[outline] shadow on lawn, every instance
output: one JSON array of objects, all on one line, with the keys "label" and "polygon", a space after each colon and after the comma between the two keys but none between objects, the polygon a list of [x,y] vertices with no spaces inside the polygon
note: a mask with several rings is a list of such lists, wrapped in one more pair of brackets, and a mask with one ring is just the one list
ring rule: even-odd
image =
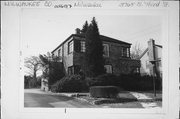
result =
[{"label": "shadow on lawn", "polygon": [[117,98],[115,99],[101,99],[94,102],[94,103],[98,105],[98,104],[109,103],[126,103],[138,101],[137,99],[121,98]]},{"label": "shadow on lawn", "polygon": [[[65,96],[52,95],[46,94],[47,95],[43,94],[29,93],[25,93],[24,98],[25,99],[24,102],[24,107],[55,107],[53,106],[49,103],[61,102],[65,102],[71,100],[75,100],[74,98]],[[37,102],[37,106],[36,104]]]}]

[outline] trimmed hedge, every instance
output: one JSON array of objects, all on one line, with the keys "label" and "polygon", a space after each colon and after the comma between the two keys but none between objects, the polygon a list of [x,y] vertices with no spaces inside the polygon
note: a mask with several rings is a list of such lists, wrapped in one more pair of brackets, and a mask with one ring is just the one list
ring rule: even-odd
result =
[{"label": "trimmed hedge", "polygon": [[54,92],[84,92],[88,90],[87,87],[86,83],[82,76],[78,75],[71,75],[73,76],[68,76],[64,77],[60,80],[56,82],[56,83],[51,86],[51,91]]},{"label": "trimmed hedge", "polygon": [[100,98],[116,98],[117,97],[119,92],[119,88],[115,86],[94,86],[90,87],[90,95],[91,97]]},{"label": "trimmed hedge", "polygon": [[[120,85],[123,89],[127,90],[136,91],[144,91],[153,90],[153,78],[152,76],[148,76],[147,74],[147,76],[133,75],[122,75],[118,78],[121,80],[121,84]],[[161,79],[154,78],[156,79],[154,79],[156,83],[156,90],[161,90],[161,81],[160,81]]]},{"label": "trimmed hedge", "polygon": [[117,76],[116,76],[112,74],[102,74],[104,75],[100,75],[94,78],[87,78],[86,80],[89,87],[92,86],[119,86],[120,85],[120,81]]},{"label": "trimmed hedge", "polygon": [[[118,76],[111,74],[104,74],[99,76],[98,76],[94,78],[86,78],[86,81],[89,87],[94,86],[116,86],[123,90],[124,88],[124,90],[135,91],[148,91],[153,90],[153,77],[151,76],[147,76],[149,75],[145,76],[135,75],[125,74]],[[156,90],[162,90],[161,83],[162,83],[161,80],[163,79],[159,79],[155,78],[156,84]]]}]

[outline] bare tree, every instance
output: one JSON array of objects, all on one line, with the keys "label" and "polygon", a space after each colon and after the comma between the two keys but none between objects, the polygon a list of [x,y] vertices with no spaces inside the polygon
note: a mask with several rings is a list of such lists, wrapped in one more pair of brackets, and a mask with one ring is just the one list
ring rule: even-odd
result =
[{"label": "bare tree", "polygon": [[133,46],[135,47],[132,47],[131,56],[132,59],[139,59],[140,55],[141,55],[143,50],[142,49],[142,48],[139,43],[137,43]]},{"label": "bare tree", "polygon": [[49,53],[48,52],[46,56],[45,54],[43,55],[39,55],[39,57],[42,63],[43,77],[48,80],[48,85],[50,90],[51,89],[51,85],[52,85],[62,78],[63,77],[65,76],[64,70],[64,66],[62,62],[60,62],[58,61],[62,58],[61,57],[53,56],[53,55]]},{"label": "bare tree", "polygon": [[35,81],[36,79],[37,81],[37,73],[41,68],[41,59],[40,61],[39,57],[35,56],[32,56],[25,59],[25,68],[26,66],[29,70],[29,75],[31,75]]}]

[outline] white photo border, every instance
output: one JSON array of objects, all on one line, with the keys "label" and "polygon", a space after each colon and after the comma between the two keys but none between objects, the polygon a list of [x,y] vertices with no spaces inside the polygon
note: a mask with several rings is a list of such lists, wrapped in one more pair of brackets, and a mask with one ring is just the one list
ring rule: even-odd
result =
[{"label": "white photo border", "polygon": [[[2,48],[2,111],[2,115],[6,118],[14,117],[18,117],[23,119],[34,118],[60,118],[97,118],[95,117],[103,118],[104,116],[108,118],[120,118],[120,117],[129,119],[130,118],[163,118],[165,119],[176,118],[179,105],[178,89],[179,79],[177,82],[178,77],[179,77],[177,69],[179,69],[178,61],[179,57],[178,50],[179,40],[177,35],[179,35],[179,28],[178,19],[177,2],[169,2],[169,8],[163,9],[149,9],[145,8],[141,9],[137,8],[127,9],[121,9],[119,12],[119,9],[107,8],[109,9],[87,9],[83,12],[82,9],[64,10],[60,10],[61,14],[66,14],[68,11],[72,14],[93,14],[129,15],[158,15],[162,16],[162,26],[163,32],[162,36],[163,42],[163,61],[162,65],[163,69],[163,92],[162,110],[149,109],[145,109],[113,108],[102,109],[96,108],[66,108],[66,114],[63,108],[24,108],[24,86],[23,69],[24,65],[23,60],[24,60],[23,53],[23,49],[21,36],[21,32],[22,26],[21,27],[22,17],[22,13],[23,9],[36,9],[36,8],[21,8],[7,7],[3,6],[3,2],[1,2],[2,10]],[[5,24],[9,24],[13,20],[15,21],[11,25],[13,26],[5,26]],[[43,8],[37,8],[39,9],[48,9],[53,11],[54,9],[41,7]],[[102,1],[105,2],[111,3],[114,5],[114,1]],[[15,57],[14,64],[10,63],[14,60],[10,57]],[[12,76],[7,74],[12,71]],[[13,86],[14,90],[9,91]],[[12,50],[16,53],[11,54]],[[15,77],[14,82],[12,79]],[[79,13],[75,12],[79,10]],[[10,108],[12,104],[12,110]],[[92,11],[97,11],[92,13]],[[16,19],[11,19],[14,17]],[[8,94],[11,92],[13,94]],[[12,103],[12,98],[14,100]],[[12,30],[9,29],[12,28]]]}]

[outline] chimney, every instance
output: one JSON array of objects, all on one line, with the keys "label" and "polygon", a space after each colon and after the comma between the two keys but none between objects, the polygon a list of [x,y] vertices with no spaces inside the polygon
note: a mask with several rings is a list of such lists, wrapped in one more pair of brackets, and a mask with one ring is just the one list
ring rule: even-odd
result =
[{"label": "chimney", "polygon": [[[154,48],[155,44],[155,41],[152,39],[151,38],[148,42],[148,52],[149,56],[148,54],[149,60],[151,62],[155,62],[155,46]],[[155,64],[153,64],[149,67],[150,73],[151,75],[155,76],[156,73],[155,68],[156,67]]]},{"label": "chimney", "polygon": [[151,61],[155,60],[155,48],[154,50],[155,41],[152,39],[151,38],[148,42],[148,46],[149,58],[150,62]]},{"label": "chimney", "polygon": [[76,28],[75,31],[76,34],[80,34],[81,30],[78,28]]}]

